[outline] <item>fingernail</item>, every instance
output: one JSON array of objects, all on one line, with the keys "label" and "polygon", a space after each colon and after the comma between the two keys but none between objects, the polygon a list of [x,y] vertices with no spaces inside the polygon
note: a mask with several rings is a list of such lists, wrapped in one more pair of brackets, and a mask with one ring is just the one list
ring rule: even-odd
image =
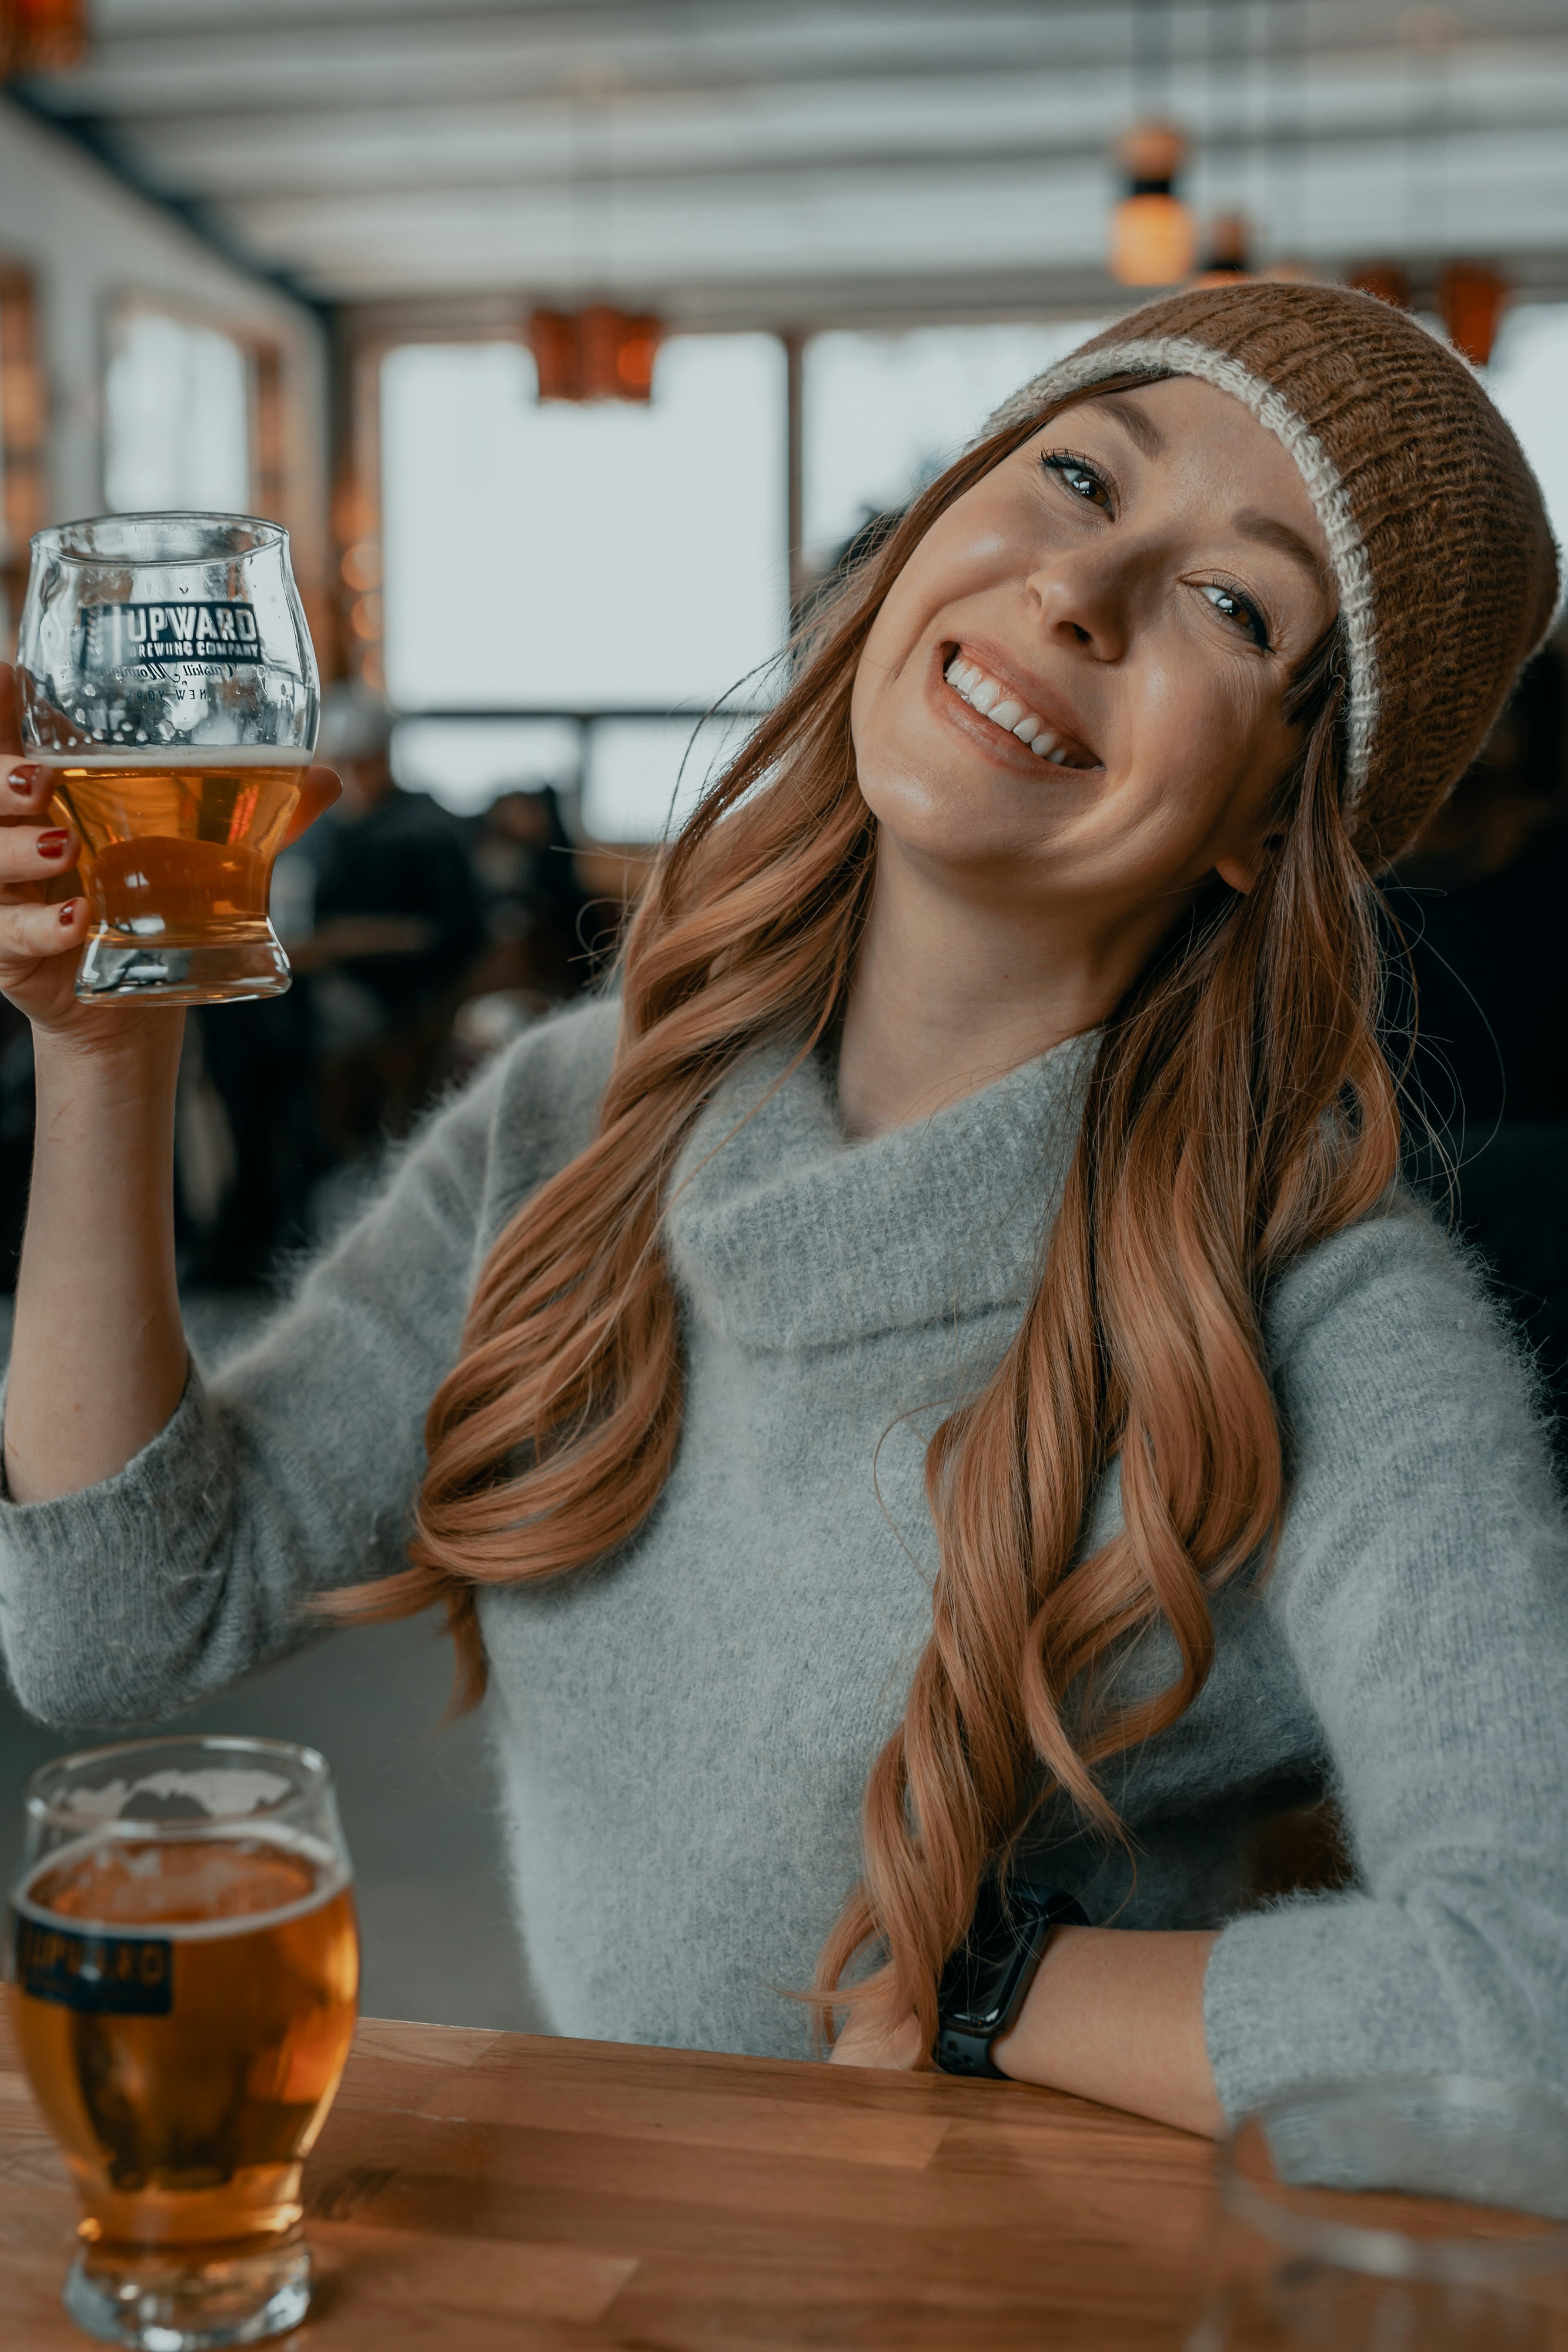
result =
[{"label": "fingernail", "polygon": [[26,763],[12,768],[8,778],[10,788],[20,796],[29,796],[44,779],[46,772],[41,763]]},{"label": "fingernail", "polygon": [[62,928],[68,928],[73,924],[76,918],[76,910],[79,901],[75,898],[61,905],[58,910],[58,920]]},{"label": "fingernail", "polygon": [[56,859],[63,856],[69,844],[70,835],[68,829],[57,829],[42,832],[37,837],[37,845],[39,856],[48,859]]}]

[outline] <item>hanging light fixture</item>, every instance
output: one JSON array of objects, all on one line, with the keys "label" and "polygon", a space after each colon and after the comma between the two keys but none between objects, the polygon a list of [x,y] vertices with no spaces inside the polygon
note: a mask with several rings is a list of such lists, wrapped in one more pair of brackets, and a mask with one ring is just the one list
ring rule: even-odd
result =
[{"label": "hanging light fixture", "polygon": [[591,305],[576,313],[540,309],[530,315],[527,339],[537,362],[538,400],[580,403],[608,400],[645,404],[651,400],[655,361],[663,332],[662,322],[651,314],[630,314],[609,305]]},{"label": "hanging light fixture", "polygon": [[82,62],[88,48],[87,0],[0,0],[0,78],[69,69]]},{"label": "hanging light fixture", "polygon": [[1408,309],[1410,300],[1409,275],[1401,264],[1390,261],[1375,261],[1357,266],[1348,273],[1346,282],[1354,289],[1365,292],[1397,308]]},{"label": "hanging light fixture", "polygon": [[1483,367],[1490,361],[1500,320],[1511,290],[1508,282],[1495,268],[1457,259],[1445,268],[1438,282],[1438,307],[1451,343],[1475,365]]},{"label": "hanging light fixture", "polygon": [[1251,228],[1247,216],[1239,211],[1216,215],[1209,223],[1201,266],[1188,282],[1195,287],[1222,286],[1240,282],[1254,275],[1251,265]]},{"label": "hanging light fixture", "polygon": [[1167,286],[1183,281],[1193,269],[1196,248],[1195,225],[1189,209],[1175,192],[1175,183],[1188,152],[1186,135],[1167,121],[1146,121],[1134,126],[1118,142],[1117,154],[1126,174],[1126,193],[1113,210],[1108,268],[1117,282],[1133,287]]}]

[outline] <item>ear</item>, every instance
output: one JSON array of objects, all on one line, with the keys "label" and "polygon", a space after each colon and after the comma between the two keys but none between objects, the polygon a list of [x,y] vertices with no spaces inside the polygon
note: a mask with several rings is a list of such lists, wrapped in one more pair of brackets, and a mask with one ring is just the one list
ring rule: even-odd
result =
[{"label": "ear", "polygon": [[1222,881],[1239,894],[1248,895],[1255,886],[1268,860],[1285,838],[1283,831],[1274,829],[1245,848],[1227,853],[1215,860],[1213,870]]},{"label": "ear", "polygon": [[1213,871],[1232,889],[1243,895],[1249,893],[1256,883],[1263,860],[1263,845],[1260,845],[1254,852],[1228,854],[1216,860]]}]

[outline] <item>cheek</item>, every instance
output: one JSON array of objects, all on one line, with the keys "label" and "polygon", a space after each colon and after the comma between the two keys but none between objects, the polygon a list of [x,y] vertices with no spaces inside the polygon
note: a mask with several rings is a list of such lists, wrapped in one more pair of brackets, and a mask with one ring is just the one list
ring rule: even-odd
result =
[{"label": "cheek", "polygon": [[1124,705],[1123,766],[1133,778],[1162,781],[1167,789],[1200,786],[1202,799],[1217,802],[1268,761],[1267,738],[1271,737],[1269,704],[1262,684],[1189,642],[1177,639],[1151,645],[1128,681]]}]

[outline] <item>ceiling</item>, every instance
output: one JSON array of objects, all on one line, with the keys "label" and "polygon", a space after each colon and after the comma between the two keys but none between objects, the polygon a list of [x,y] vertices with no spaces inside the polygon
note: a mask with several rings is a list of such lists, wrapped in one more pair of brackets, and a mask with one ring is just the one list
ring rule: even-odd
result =
[{"label": "ceiling", "polygon": [[322,301],[478,310],[604,294],[694,323],[1030,313],[1104,303],[1104,214],[1117,186],[1108,144],[1135,113],[1170,113],[1195,137],[1186,192],[1200,209],[1245,208],[1267,253],[1325,265],[1403,256],[1422,274],[1454,251],[1501,260],[1523,287],[1568,293],[1568,0],[1475,0],[1446,8],[1371,0],[95,0],[93,53],[80,70],[28,83],[20,94],[223,242]]}]

